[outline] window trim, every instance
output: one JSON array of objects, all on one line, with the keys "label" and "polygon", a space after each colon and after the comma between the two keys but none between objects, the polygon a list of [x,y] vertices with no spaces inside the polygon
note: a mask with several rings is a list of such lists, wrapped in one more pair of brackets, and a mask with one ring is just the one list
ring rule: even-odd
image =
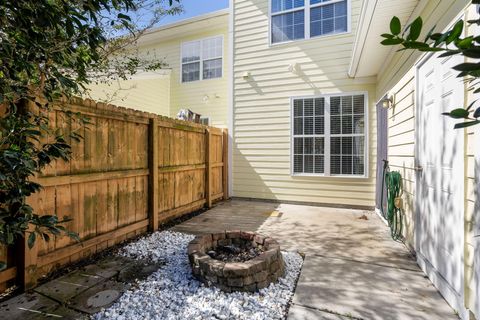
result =
[{"label": "window trim", "polygon": [[210,126],[211,122],[211,118],[208,116],[201,116],[200,118],[200,122],[202,120],[206,120],[207,124],[201,124],[203,125]]},{"label": "window trim", "polygon": [[[269,31],[268,37],[269,45],[270,47],[275,46],[289,44],[300,41],[307,41],[313,39],[318,39],[344,35],[351,33],[351,22],[352,18],[351,11],[351,0],[347,0],[347,30],[343,32],[329,34],[310,37],[310,12],[311,8],[314,8],[340,2],[345,0],[331,0],[328,2],[323,2],[311,5],[309,2],[311,0],[305,0],[304,6],[287,10],[272,13],[272,0],[268,0],[268,10],[269,18],[268,33]],[[305,20],[305,36],[303,39],[299,39],[280,42],[273,43],[272,38],[272,17],[276,15],[283,14],[291,12],[299,11],[300,10],[304,10]]]},{"label": "window trim", "polygon": [[[225,48],[224,34],[219,35],[211,36],[194,40],[186,41],[181,42],[180,47],[180,69],[179,82],[182,84],[195,83],[195,82],[212,80],[219,79],[223,79],[225,72],[224,73],[225,63],[224,65]],[[183,79],[183,65],[186,64],[197,62],[197,61],[188,62],[183,64],[183,48],[185,44],[200,42],[200,79],[196,80],[184,82]],[[222,55],[217,57],[207,59],[203,59],[203,42],[206,40],[216,39],[217,38],[221,38],[222,42]],[[220,77],[203,79],[203,75],[204,65],[204,61],[216,60],[217,59],[222,59],[222,68]]]},{"label": "window trim", "polygon": [[[369,149],[370,129],[369,124],[370,120],[369,115],[369,100],[367,91],[353,91],[351,92],[344,92],[325,94],[290,97],[290,175],[293,177],[313,177],[351,179],[369,179],[369,169],[370,171],[369,160],[370,151]],[[364,156],[365,162],[363,175],[330,174],[330,162],[327,163],[327,153],[329,161],[331,156],[330,151],[330,140],[331,136],[330,129],[330,110],[325,109],[325,118],[324,149],[325,161],[323,174],[319,173],[294,173],[294,138],[296,137],[294,134],[294,100],[299,99],[310,99],[321,98],[330,99],[331,97],[346,96],[353,96],[355,95],[364,95],[365,117],[365,128],[364,139],[365,143],[364,150]]]}]

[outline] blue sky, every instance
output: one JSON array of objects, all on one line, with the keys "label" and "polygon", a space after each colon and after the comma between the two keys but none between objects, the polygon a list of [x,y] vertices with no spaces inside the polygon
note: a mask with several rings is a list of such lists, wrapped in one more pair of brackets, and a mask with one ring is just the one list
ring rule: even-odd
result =
[{"label": "blue sky", "polygon": [[223,9],[228,7],[229,0],[181,0],[181,4],[182,4],[184,8],[184,12],[180,15],[172,16],[165,17],[158,25],[162,25],[189,18],[203,14]]}]

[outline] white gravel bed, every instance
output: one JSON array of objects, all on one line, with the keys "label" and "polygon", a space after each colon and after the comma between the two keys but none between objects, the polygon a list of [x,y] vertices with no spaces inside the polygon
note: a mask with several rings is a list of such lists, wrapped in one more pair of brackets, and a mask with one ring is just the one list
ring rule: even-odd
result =
[{"label": "white gravel bed", "polygon": [[107,319],[123,319],[127,320],[154,319],[170,320],[177,319],[185,320],[196,319],[245,319],[252,320],[275,319],[284,319],[288,305],[292,297],[296,281],[299,275],[303,260],[298,253],[282,252],[286,266],[286,275],[276,283],[256,293],[225,293],[214,287],[209,288],[193,278],[189,264],[186,249],[193,236],[175,232],[164,231],[154,233],[122,248],[121,255],[132,258],[147,259],[157,262],[165,262],[164,266],[144,280],[139,282],[131,289],[125,292],[121,298],[111,307],[96,314],[92,318],[96,320]]}]

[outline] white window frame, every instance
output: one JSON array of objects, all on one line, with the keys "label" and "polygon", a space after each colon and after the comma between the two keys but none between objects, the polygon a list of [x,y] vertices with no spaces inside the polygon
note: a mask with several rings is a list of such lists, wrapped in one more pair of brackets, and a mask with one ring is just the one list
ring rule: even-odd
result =
[{"label": "white window frame", "polygon": [[210,117],[205,117],[201,116],[200,119],[201,122],[203,120],[207,122],[207,124],[200,123],[207,126],[211,126],[210,125],[211,122]]},{"label": "white window frame", "polygon": [[[268,0],[269,4],[269,46],[275,46],[299,41],[303,41],[313,39],[317,39],[347,34],[351,32],[351,0],[347,0],[347,30],[343,32],[334,33],[310,37],[310,12],[312,8],[314,8],[336,3],[344,1],[345,0],[331,0],[327,2],[322,2],[315,4],[311,5],[309,0],[305,0],[304,6],[278,12],[272,13],[272,0]],[[303,39],[299,39],[280,42],[273,43],[272,34],[272,17],[278,15],[297,11],[304,10],[305,22],[305,29],[304,33],[305,37]]]},{"label": "white window frame", "polygon": [[[190,41],[182,42],[180,46],[180,75],[179,80],[181,84],[185,84],[192,83],[200,81],[220,79],[224,77],[224,52],[225,48],[224,47],[225,43],[224,39],[224,35],[218,35],[199,39]],[[207,59],[203,59],[203,44],[205,40],[218,39],[216,38],[221,38],[222,42],[222,55],[220,56]],[[210,78],[204,79],[203,77],[204,65],[204,61],[216,60],[221,59],[221,77]],[[200,42],[200,60],[192,61],[185,63],[183,61],[183,49],[185,44],[195,43]],[[200,62],[200,76],[198,80],[189,81],[183,82],[183,68],[184,64],[188,64],[198,62],[196,61]]]},{"label": "white window frame", "polygon": [[[290,97],[290,173],[292,177],[314,177],[337,178],[364,179],[369,178],[369,117],[368,92],[364,91],[359,91],[355,92],[347,92],[305,96]],[[330,143],[332,135],[330,132],[330,97],[354,96],[357,95],[364,95],[364,106],[365,110],[364,117],[365,126],[363,135],[365,143],[364,148],[364,175],[344,174],[330,174],[330,159],[331,155],[330,150]],[[305,135],[294,135],[294,101],[298,99],[315,99],[318,98],[325,98],[324,125],[324,135],[306,135],[309,137],[324,137],[324,173],[294,173],[294,137],[305,137]],[[344,134],[334,134],[333,137],[340,137]],[[353,134],[346,134],[346,136],[356,136]]]}]

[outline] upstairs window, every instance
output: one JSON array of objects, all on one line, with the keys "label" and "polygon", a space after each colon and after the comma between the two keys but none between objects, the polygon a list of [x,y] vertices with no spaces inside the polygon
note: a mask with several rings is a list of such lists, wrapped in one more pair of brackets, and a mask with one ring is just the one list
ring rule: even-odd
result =
[{"label": "upstairs window", "polygon": [[343,33],[348,31],[348,0],[271,0],[271,43],[277,43],[291,41],[301,39],[306,39],[314,37],[332,34]]},{"label": "upstairs window", "polygon": [[189,82],[207,79],[221,78],[223,73],[223,37],[221,36],[183,43],[181,48],[182,68],[182,82]]},{"label": "upstairs window", "polygon": [[366,102],[366,95],[361,94],[353,95],[335,95],[293,99],[292,114],[293,118],[292,139],[292,174],[297,175],[349,176],[366,176],[367,151],[365,146],[366,142]]}]

